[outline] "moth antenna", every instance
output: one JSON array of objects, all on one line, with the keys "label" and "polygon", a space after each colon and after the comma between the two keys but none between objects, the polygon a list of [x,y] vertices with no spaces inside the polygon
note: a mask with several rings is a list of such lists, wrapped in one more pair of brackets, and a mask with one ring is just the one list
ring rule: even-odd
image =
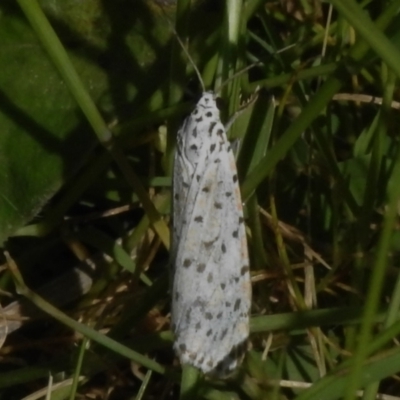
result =
[{"label": "moth antenna", "polygon": [[206,91],[204,83],[201,75],[197,67],[189,53],[178,34],[176,30],[171,21],[165,12],[165,11],[161,6],[162,12],[163,12],[165,17],[169,24],[172,31],[175,35],[175,37],[185,54],[189,61],[192,65],[198,78],[202,88],[202,92],[204,93]]},{"label": "moth antenna", "polygon": [[220,93],[225,86],[231,81],[240,75],[256,66],[261,65],[263,65],[263,63],[258,61],[254,63],[247,66],[240,70],[230,77],[223,82],[220,86],[220,87],[215,90],[215,93]]},{"label": "moth antenna", "polygon": [[[232,80],[243,73],[251,69],[256,66],[260,66],[264,64],[264,63],[260,61],[257,61],[240,70],[223,82],[217,90],[215,90],[216,93],[220,92],[224,86],[225,86]],[[273,55],[279,54],[284,52],[289,49],[290,49],[296,46],[296,44],[292,44],[274,52]]]},{"label": "moth antenna", "polygon": [[[232,80],[238,76],[256,66],[263,65],[263,63],[259,61],[257,61],[253,63],[237,72],[222,83],[218,89],[214,92],[216,93],[220,92],[224,86],[230,82]],[[274,52],[273,54],[275,55],[284,52],[289,49],[296,46],[296,44],[292,44]]]},{"label": "moth antenna", "polygon": [[189,61],[192,65],[198,78],[202,88],[202,92],[204,93],[206,91],[204,83],[201,75],[197,67],[189,53],[176,31],[174,27],[172,27],[175,34],[177,40],[184,52]]}]

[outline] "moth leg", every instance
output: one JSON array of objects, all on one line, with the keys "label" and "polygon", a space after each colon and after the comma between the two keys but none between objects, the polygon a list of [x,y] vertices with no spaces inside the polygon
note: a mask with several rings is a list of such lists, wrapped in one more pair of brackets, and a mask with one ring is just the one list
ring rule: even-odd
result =
[{"label": "moth leg", "polygon": [[241,140],[242,139],[238,138],[233,140],[229,143],[231,143],[231,147],[234,155],[235,157],[236,162],[239,154],[239,152],[241,142]]},{"label": "moth leg", "polygon": [[244,103],[240,107],[229,119],[225,126],[225,128],[226,132],[227,132],[239,116],[251,105],[257,100],[258,96],[259,88],[257,88],[253,95],[250,96],[249,100]]}]

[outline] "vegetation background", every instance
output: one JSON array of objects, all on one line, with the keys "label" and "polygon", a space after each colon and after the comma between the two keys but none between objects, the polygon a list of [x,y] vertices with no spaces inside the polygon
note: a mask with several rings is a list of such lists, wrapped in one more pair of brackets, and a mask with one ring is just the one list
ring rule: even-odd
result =
[{"label": "vegetation background", "polygon": [[[3,0],[0,5],[0,239],[3,249],[0,285],[2,293],[0,387],[0,399],[264,399],[377,399],[400,399],[399,308],[400,304],[398,207],[400,191],[398,79],[400,75],[399,28],[400,1],[308,0],[143,1],[123,0]],[[241,139],[237,163],[245,209],[253,285],[251,347],[239,372],[223,382],[209,379],[186,367],[182,371],[172,351],[172,335],[169,330],[168,263],[171,172],[176,131],[201,87],[171,28],[171,21],[203,76],[209,90],[241,71],[222,91],[224,121],[257,94],[229,131],[230,139]]]}]

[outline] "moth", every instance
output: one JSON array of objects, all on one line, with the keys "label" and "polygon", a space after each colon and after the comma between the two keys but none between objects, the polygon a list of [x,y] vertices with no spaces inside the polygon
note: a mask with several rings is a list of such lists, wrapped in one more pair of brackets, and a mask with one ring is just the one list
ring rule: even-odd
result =
[{"label": "moth", "polygon": [[221,378],[230,375],[242,361],[247,348],[251,300],[251,287],[248,252],[242,204],[234,155],[223,125],[213,92],[204,92],[193,111],[184,121],[178,132],[173,174],[173,227],[171,261],[173,271],[171,321],[175,336],[174,349],[182,364],[189,364],[208,374]]}]

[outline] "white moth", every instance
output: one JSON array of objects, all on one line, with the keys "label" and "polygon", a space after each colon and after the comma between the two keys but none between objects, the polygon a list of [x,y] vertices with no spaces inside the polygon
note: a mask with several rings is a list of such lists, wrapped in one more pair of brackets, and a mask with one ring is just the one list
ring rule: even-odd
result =
[{"label": "white moth", "polygon": [[172,258],[173,277],[172,294],[172,328],[175,335],[174,348],[182,364],[190,364],[206,373],[219,377],[229,376],[241,362],[247,349],[251,300],[251,288],[248,253],[242,205],[234,155],[227,139],[225,128],[221,122],[214,93],[205,91],[192,113],[185,120],[178,133],[173,176],[173,229]]}]

